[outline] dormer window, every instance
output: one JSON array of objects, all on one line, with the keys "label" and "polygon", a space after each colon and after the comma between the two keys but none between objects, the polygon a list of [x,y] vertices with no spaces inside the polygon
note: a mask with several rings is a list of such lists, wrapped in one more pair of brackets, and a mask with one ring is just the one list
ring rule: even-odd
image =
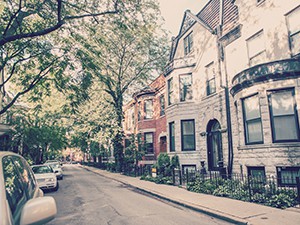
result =
[{"label": "dormer window", "polygon": [[184,39],[184,53],[185,55],[189,54],[192,50],[193,46],[193,34],[191,33],[187,35]]}]

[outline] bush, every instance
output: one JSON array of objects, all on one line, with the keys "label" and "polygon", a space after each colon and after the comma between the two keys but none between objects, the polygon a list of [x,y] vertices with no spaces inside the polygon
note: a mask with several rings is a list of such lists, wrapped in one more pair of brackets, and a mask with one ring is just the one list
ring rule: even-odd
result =
[{"label": "bush", "polygon": [[154,182],[158,184],[165,184],[172,185],[173,183],[172,177],[168,176],[169,177],[160,176],[162,175],[155,177],[153,177],[149,175],[144,176],[146,175],[143,176],[139,179],[144,180]]},{"label": "bush", "polygon": [[[190,191],[207,194],[212,194],[216,196],[233,198],[234,199],[245,201],[250,201],[249,189],[248,185],[237,180],[219,180],[221,179],[213,180],[202,180],[198,177],[195,182],[189,182],[187,188]],[[251,184],[251,190],[252,194],[251,197],[251,201],[257,203],[273,207],[282,208],[282,209],[293,206],[297,204],[297,193],[293,190],[288,190],[284,189],[275,191],[275,187],[267,188],[263,185],[257,186],[259,185],[253,186]]]},{"label": "bush", "polygon": [[297,195],[294,191],[290,190],[278,190],[276,194],[270,197],[265,203],[265,205],[283,209],[290,207],[291,207],[297,204],[296,197],[297,199]]}]

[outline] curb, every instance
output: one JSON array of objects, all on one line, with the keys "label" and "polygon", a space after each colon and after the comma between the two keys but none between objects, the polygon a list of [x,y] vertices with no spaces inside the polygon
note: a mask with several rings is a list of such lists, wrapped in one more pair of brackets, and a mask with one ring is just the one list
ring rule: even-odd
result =
[{"label": "curb", "polygon": [[91,168],[87,166],[82,166],[81,164],[81,167],[87,170],[97,174],[104,177],[114,180],[118,182],[126,185],[132,188],[134,188],[141,192],[143,192],[147,194],[161,199],[176,204],[194,211],[199,212],[218,219],[239,225],[249,225],[251,224],[247,221],[243,219],[232,217],[234,216],[225,215],[221,212],[217,212],[210,209],[197,206],[193,206],[193,205],[168,198],[152,191],[146,190],[142,188],[137,187],[128,183],[115,178],[98,173],[96,170],[100,170],[96,168]]}]

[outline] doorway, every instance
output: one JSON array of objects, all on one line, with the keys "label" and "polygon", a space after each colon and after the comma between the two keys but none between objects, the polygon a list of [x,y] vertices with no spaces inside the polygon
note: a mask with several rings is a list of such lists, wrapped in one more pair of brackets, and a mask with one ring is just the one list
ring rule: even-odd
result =
[{"label": "doorway", "polygon": [[207,126],[207,147],[208,165],[208,169],[212,171],[220,170],[219,169],[218,164],[221,160],[223,162],[222,140],[221,131],[220,132],[221,127],[219,121],[215,120],[210,120]]}]

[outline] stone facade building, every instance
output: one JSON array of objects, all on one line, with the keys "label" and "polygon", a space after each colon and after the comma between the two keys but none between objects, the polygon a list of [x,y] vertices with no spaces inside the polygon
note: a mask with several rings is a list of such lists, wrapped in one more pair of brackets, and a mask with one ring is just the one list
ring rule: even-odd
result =
[{"label": "stone facade building", "polygon": [[[159,125],[148,119],[137,122],[135,127],[137,132],[153,132],[158,144],[161,136],[165,138],[165,130],[167,134],[167,151],[170,156],[178,155],[182,171],[200,169],[202,163],[208,171],[219,171],[220,167],[225,167],[228,173],[240,173],[252,175],[275,175],[282,178],[286,176],[294,178],[300,175],[300,132],[299,128],[300,112],[300,1],[291,0],[209,0],[199,13],[194,14],[187,10],[184,15],[179,33],[172,41],[170,56],[164,75],[166,86],[162,85],[159,93],[152,89],[145,89],[135,95],[135,99],[132,103],[137,115],[137,105],[144,107],[147,100],[165,93],[166,105],[165,111],[166,115]],[[293,185],[294,180],[279,179],[285,185]],[[142,113],[148,112],[144,108],[140,108]],[[165,121],[165,129],[160,128]],[[153,112],[161,112],[157,109]]]},{"label": "stone facade building", "polygon": [[[280,177],[288,176],[293,177],[300,174],[300,133],[299,129],[300,99],[300,2],[291,0],[282,1],[278,0],[243,1],[237,0],[235,4],[239,10],[239,38],[224,47],[227,72],[230,80],[231,95],[234,106],[232,110],[234,133],[234,171],[246,170],[248,174],[274,174]],[[285,183],[284,179],[280,181]]]},{"label": "stone facade building", "polygon": [[247,173],[253,175],[275,174],[279,176],[300,174],[300,134],[299,130],[300,78],[300,6],[299,1],[289,0],[285,1],[277,0],[210,0],[198,14],[194,15],[189,11],[185,12],[179,34],[173,40],[169,62],[165,70],[167,104],[166,111],[168,134],[168,153],[171,155],[178,154],[182,168],[193,169],[199,167],[202,160],[209,171],[218,171],[220,166],[226,167],[228,172]]},{"label": "stone facade building", "polygon": [[165,105],[165,79],[163,75],[161,75],[153,81],[149,86],[137,92],[133,95],[133,99],[124,107],[125,118],[124,127],[125,135],[128,141],[130,139],[130,135],[134,134],[140,136],[140,140],[146,144],[145,155],[142,161],[139,162],[139,164],[146,165],[151,165],[155,163],[158,156],[160,152],[166,152],[166,128]]}]

